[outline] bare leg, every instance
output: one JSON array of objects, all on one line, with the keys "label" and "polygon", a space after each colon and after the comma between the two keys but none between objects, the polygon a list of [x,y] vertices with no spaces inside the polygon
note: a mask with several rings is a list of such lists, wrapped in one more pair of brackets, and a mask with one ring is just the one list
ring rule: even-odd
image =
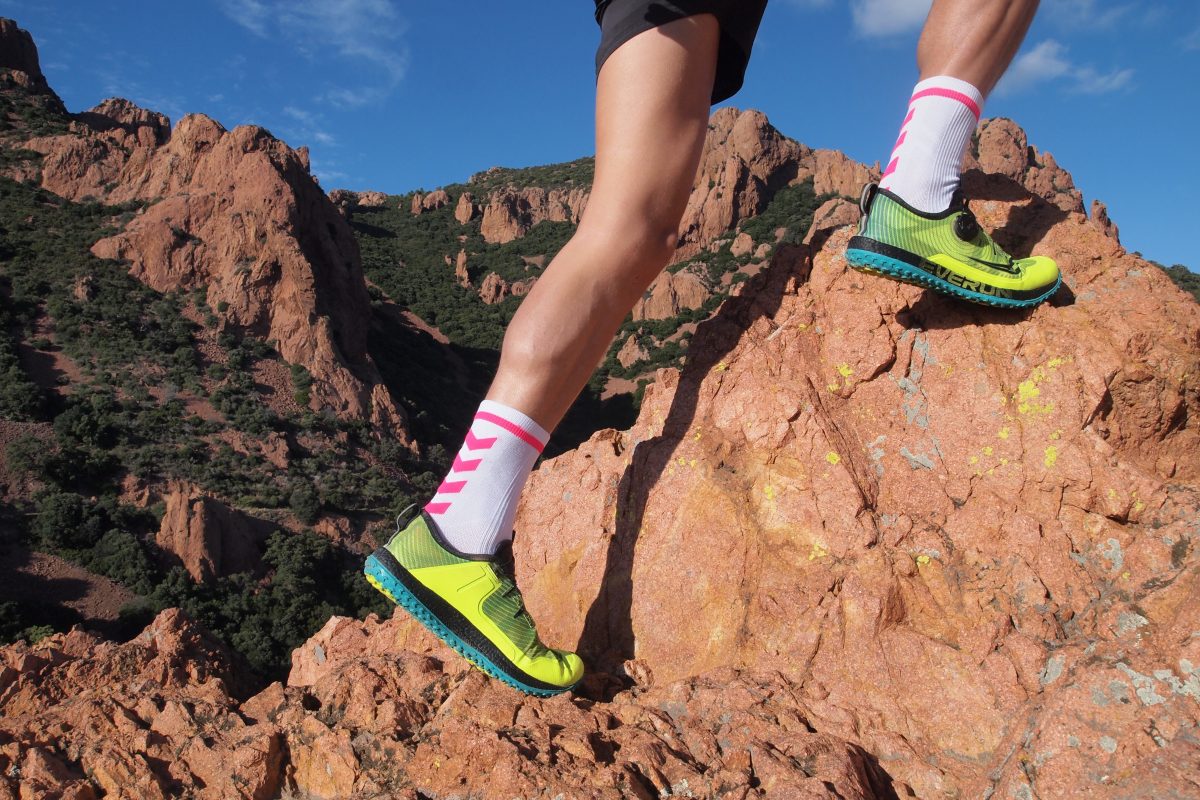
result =
[{"label": "bare leg", "polygon": [[1003,74],[1022,43],[1038,7],[1038,0],[935,0],[922,32],[918,47],[917,59],[922,80],[939,75],[948,75],[970,83],[986,97]]},{"label": "bare leg", "polygon": [[679,20],[636,36],[611,55],[598,76],[596,117],[597,133],[596,179],[579,229],[524,300],[505,335],[499,370],[486,398],[520,410],[550,431],[557,425],[603,357],[618,326],[673,253],[680,220],[695,177],[706,130],[717,55],[719,27],[713,15],[698,15]]}]

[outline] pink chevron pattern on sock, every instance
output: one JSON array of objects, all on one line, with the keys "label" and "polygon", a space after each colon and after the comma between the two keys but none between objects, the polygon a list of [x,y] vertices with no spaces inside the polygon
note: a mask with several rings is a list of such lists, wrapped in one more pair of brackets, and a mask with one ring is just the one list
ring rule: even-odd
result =
[{"label": "pink chevron pattern on sock", "polygon": [[[463,454],[490,450],[496,443],[498,437],[477,436],[473,431],[468,430],[461,451],[455,456],[450,473],[438,488],[436,494],[443,495],[461,493],[467,485],[467,480],[452,480],[451,476],[463,473],[476,472],[482,463],[482,456],[478,458],[464,458]],[[453,503],[446,501],[428,503],[425,508],[428,513],[438,515],[446,513]],[[484,420],[499,425],[507,430],[514,428],[519,431],[523,440],[528,436],[523,430],[499,417],[490,414],[486,416],[496,418]],[[484,418],[484,411],[476,415],[476,420]]]},{"label": "pink chevron pattern on sock", "polygon": [[550,436],[536,421],[519,410],[491,400],[483,400],[448,473],[425,508],[428,514],[435,515],[439,530],[449,545],[464,553],[488,555],[495,553],[500,543],[511,537],[519,495],[531,470]]},{"label": "pink chevron pattern on sock", "polygon": [[465,446],[470,450],[490,449],[497,441],[497,437],[491,437],[487,438],[481,437],[477,437],[468,429],[465,441]]}]

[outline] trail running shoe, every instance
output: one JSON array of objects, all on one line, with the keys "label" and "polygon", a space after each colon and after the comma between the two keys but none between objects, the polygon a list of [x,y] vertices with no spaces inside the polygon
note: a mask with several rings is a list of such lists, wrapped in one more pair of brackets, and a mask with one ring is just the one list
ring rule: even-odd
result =
[{"label": "trail running shoe", "polygon": [[540,640],[514,580],[510,541],[495,557],[475,556],[457,552],[442,536],[435,522],[423,511],[397,533],[366,560],[364,572],[369,583],[408,612],[482,671],[530,695],[551,696],[571,689],[583,675],[583,663],[576,654],[546,648]]},{"label": "trail running shoe", "polygon": [[1039,256],[1014,260],[998,246],[980,226],[964,200],[958,199],[943,213],[929,214],[913,209],[897,196],[873,183],[864,188],[860,206],[863,214],[858,234],[849,240],[846,259],[856,269],[932,289],[941,293],[978,303],[1009,308],[1021,308],[1033,306],[1051,297],[1059,287],[1061,276],[1056,263],[1050,258]]}]

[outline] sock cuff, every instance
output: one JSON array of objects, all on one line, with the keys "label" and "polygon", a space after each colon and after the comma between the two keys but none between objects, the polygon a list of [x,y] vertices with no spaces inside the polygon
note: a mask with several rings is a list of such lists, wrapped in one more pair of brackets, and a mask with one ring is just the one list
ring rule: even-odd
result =
[{"label": "sock cuff", "polygon": [[498,426],[521,439],[541,453],[551,435],[531,418],[516,409],[491,400],[483,400],[474,419]]},{"label": "sock cuff", "polygon": [[970,110],[977,120],[981,117],[984,98],[981,92],[969,82],[949,76],[932,76],[916,84],[910,101],[910,105],[919,99],[933,96],[946,98],[960,102]]}]

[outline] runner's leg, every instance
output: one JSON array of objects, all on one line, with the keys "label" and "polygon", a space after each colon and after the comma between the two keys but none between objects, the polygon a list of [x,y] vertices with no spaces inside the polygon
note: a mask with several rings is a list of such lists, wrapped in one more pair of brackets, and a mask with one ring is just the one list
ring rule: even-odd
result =
[{"label": "runner's leg", "polygon": [[962,158],[978,121],[984,100],[1006,69],[1021,44],[1037,9],[1037,0],[935,0],[919,41],[917,56],[920,75],[897,140],[880,185],[920,211],[934,213],[946,210],[958,185]]},{"label": "runner's leg", "polygon": [[[519,496],[540,448],[597,367],[621,322],[673,253],[679,223],[694,180],[705,135],[716,66],[719,29],[716,18],[708,14],[682,18],[633,37],[607,59],[598,77],[596,123],[597,153],[594,185],[580,227],[525,298],[505,335],[498,374],[453,470],[426,509],[455,547],[467,553],[491,554],[509,535]],[[496,439],[485,449],[471,444]]]}]

